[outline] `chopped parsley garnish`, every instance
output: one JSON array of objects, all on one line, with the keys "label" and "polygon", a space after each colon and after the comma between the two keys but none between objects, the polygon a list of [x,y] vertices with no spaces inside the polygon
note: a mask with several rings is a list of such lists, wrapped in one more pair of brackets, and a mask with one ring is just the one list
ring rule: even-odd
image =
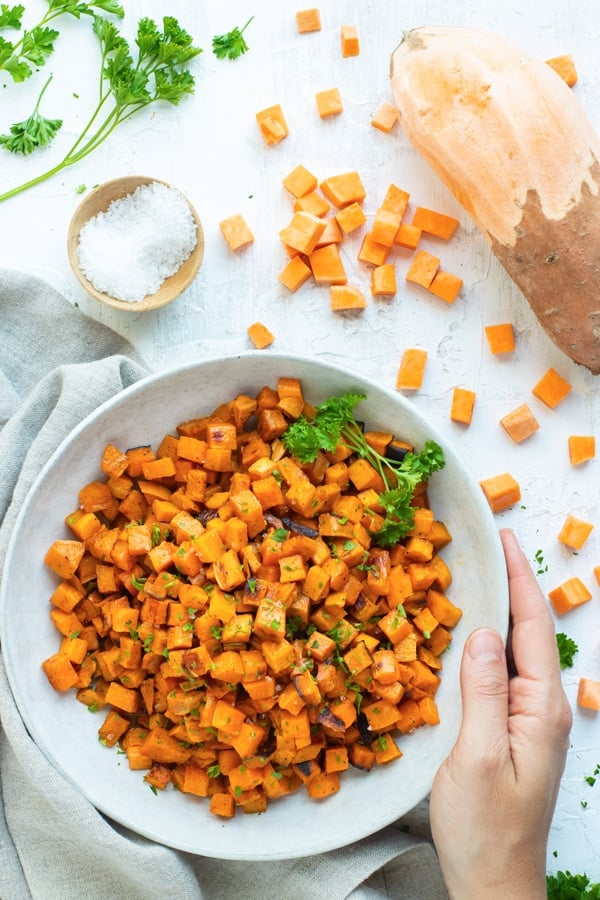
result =
[{"label": "chopped parsley garnish", "polygon": [[558,632],[556,636],[557,645],[559,653],[560,667],[562,670],[573,667],[573,659],[579,648],[577,644],[563,632]]}]

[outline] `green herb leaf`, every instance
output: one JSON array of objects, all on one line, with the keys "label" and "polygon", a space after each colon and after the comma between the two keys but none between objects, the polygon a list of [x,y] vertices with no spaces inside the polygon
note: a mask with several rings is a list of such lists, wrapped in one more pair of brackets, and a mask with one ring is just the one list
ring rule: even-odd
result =
[{"label": "green herb leaf", "polygon": [[592,898],[592,900],[600,900],[600,884],[596,883],[592,884],[586,874],[573,874],[568,870],[564,871],[559,871],[554,875],[547,875],[547,894],[548,900],[584,900],[584,898]]},{"label": "green herb leaf", "polygon": [[289,531],[283,528],[279,528],[274,530],[270,536],[272,540],[277,541],[275,542],[281,543],[285,541],[289,536]]},{"label": "green herb leaf", "polygon": [[578,652],[578,645],[563,632],[556,633],[556,638],[559,655],[560,668],[563,670],[572,667],[574,655]]},{"label": "green herb leaf", "polygon": [[253,15],[240,30],[237,26],[227,33],[213,37],[212,44],[213,53],[220,59],[227,58],[231,60],[236,59],[241,55],[247,52],[249,48],[243,36],[246,29],[254,18]]},{"label": "green herb leaf", "polygon": [[0,134],[0,145],[11,152],[27,155],[37,148],[48,145],[52,140],[62,125],[62,119],[48,119],[40,114],[39,108],[43,95],[52,79],[51,75],[44,85],[38,97],[34,110],[25,121],[11,125],[9,134]]},{"label": "green herb leaf", "polygon": [[17,30],[21,28],[21,22],[25,7],[21,4],[10,7],[8,4],[2,3],[0,6],[0,28],[12,28]]}]

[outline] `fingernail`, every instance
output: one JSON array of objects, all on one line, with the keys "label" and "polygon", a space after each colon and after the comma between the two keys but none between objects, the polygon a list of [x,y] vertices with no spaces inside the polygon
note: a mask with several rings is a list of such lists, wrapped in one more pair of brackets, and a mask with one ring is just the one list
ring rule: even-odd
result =
[{"label": "fingernail", "polygon": [[490,629],[482,628],[475,631],[468,640],[467,650],[470,657],[478,660],[503,658],[504,654],[504,649],[502,641],[498,633]]}]

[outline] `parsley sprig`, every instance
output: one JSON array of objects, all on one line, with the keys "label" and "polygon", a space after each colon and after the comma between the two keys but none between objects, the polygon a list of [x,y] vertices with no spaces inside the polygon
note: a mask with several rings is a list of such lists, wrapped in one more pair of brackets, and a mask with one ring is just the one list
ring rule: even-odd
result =
[{"label": "parsley sprig", "polygon": [[0,145],[14,153],[29,154],[36,148],[48,145],[62,126],[62,119],[50,119],[43,116],[39,111],[42,98],[52,79],[52,74],[44,85],[39,95],[33,111],[27,119],[21,122],[11,125],[8,134],[0,134]]},{"label": "parsley sprig", "polygon": [[570,638],[563,632],[556,633],[556,638],[559,655],[560,668],[563,670],[572,667],[574,655],[578,652],[579,648],[575,641]]},{"label": "parsley sprig", "polygon": [[95,16],[98,10],[120,17],[124,17],[124,10],[116,0],[47,0],[48,10],[37,24],[29,29],[23,29],[22,24],[25,7],[21,4],[10,6],[4,3],[0,4],[0,29],[15,29],[23,32],[17,41],[12,42],[0,36],[0,69],[8,72],[15,82],[23,82],[32,75],[33,69],[43,66],[53,51],[55,42],[60,33],[55,29],[48,26],[61,15],[69,14],[80,20],[82,15]]},{"label": "parsley sprig", "polygon": [[596,900],[600,900],[600,884],[592,884],[586,874],[573,874],[567,870],[565,872],[559,871],[554,875],[547,875],[547,894],[548,900],[583,900],[583,898],[596,898]]},{"label": "parsley sprig", "polygon": [[[195,79],[185,66],[202,51],[193,45],[193,38],[182,28],[174,17],[164,16],[162,32],[152,19],[145,17],[139,20],[136,35],[137,59],[133,57],[129,44],[112,22],[102,16],[94,16],[93,29],[99,41],[101,54],[98,103],[80,135],[62,160],[46,172],[0,195],[1,202],[46,180],[66,168],[77,163],[98,148],[118,126],[149,105],[161,101],[177,105],[185,96],[194,93]],[[112,0],[101,0],[106,4]]]},{"label": "parsley sprig", "polygon": [[368,444],[360,427],[354,416],[354,409],[367,395],[350,392],[343,395],[329,398],[317,407],[314,418],[299,417],[282,436],[282,440],[287,449],[301,462],[313,462],[320,451],[333,452],[340,443],[371,464],[382,478],[385,489],[379,496],[379,502],[385,510],[385,521],[374,536],[380,546],[392,546],[410,531],[414,522],[414,509],[411,504],[416,486],[421,482],[427,481],[432,473],[442,468],[445,463],[442,448],[433,441],[427,441],[419,454],[407,453],[401,462],[382,456]]},{"label": "parsley sprig", "polygon": [[220,59],[227,58],[231,60],[237,59],[241,55],[247,52],[249,48],[243,36],[246,29],[252,21],[255,16],[252,16],[240,30],[237,26],[225,34],[214,36],[212,40],[212,49],[214,54]]}]

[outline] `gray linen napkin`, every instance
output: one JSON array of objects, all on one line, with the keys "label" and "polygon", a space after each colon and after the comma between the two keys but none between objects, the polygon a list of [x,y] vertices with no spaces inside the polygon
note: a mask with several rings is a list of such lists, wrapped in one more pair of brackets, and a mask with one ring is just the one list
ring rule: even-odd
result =
[{"label": "gray linen napkin", "polygon": [[[267,863],[219,861],[180,853],[137,836],[104,817],[53,769],[28,735],[14,703],[0,657],[0,897],[4,900],[96,900],[161,900],[165,897],[250,900],[369,900],[391,897],[401,900],[446,900],[447,895],[432,845],[392,826],[347,848],[304,859]],[[148,373],[148,368],[125,339],[83,315],[50,286],[35,277],[0,270],[0,574],[13,522],[33,480],[54,449],[79,421],[101,403]]]}]

